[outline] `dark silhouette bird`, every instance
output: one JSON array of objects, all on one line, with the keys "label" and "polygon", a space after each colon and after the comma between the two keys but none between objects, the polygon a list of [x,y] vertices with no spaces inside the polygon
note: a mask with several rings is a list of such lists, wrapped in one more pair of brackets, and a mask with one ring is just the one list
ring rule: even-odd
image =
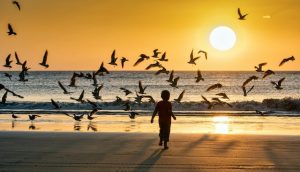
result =
[{"label": "dark silhouette bird", "polygon": [[80,115],[75,114],[71,115],[67,113],[63,113],[66,115],[73,118],[73,119],[77,121],[81,121],[82,118],[83,120],[84,114],[80,114]]},{"label": "dark silhouette bird", "polygon": [[4,73],[4,76],[8,78],[9,78],[10,81],[12,76],[12,75],[8,73]]},{"label": "dark silhouette bird", "polygon": [[158,70],[155,74],[156,75],[160,75],[158,74],[164,73],[168,75],[169,74],[169,70],[168,72],[166,68],[162,66],[162,68]]},{"label": "dark silhouette bird", "polygon": [[96,73],[94,74],[99,75],[104,73],[109,74],[109,71],[104,67],[104,63],[102,62],[99,68],[96,72]]},{"label": "dark silhouette bird", "polygon": [[78,102],[82,103],[86,102],[83,100],[84,96],[84,92],[86,91],[83,90],[80,95],[79,98],[75,98],[71,97],[69,98]]},{"label": "dark silhouette bird", "polygon": [[96,75],[97,77],[96,72],[93,72],[92,75],[93,84],[92,85],[96,87],[98,86],[98,81]]},{"label": "dark silhouette bird", "polygon": [[136,103],[141,104],[143,97],[144,96],[139,95],[136,91],[136,97],[134,97]]},{"label": "dark silhouette bird", "polygon": [[52,98],[51,101],[51,102],[55,109],[60,109],[61,108],[58,104],[58,103],[53,100]]},{"label": "dark silhouette bird", "polygon": [[273,81],[270,82],[275,86],[275,88],[278,90],[284,89],[281,87],[283,81],[285,80],[285,76],[284,78],[281,78],[277,83]]},{"label": "dark silhouette bird", "polygon": [[139,92],[137,93],[141,94],[145,94],[145,91],[148,86],[143,87],[142,83],[143,82],[139,81]]},{"label": "dark silhouette bird", "polygon": [[250,76],[246,81],[245,80],[242,86],[243,87],[244,87],[250,82],[253,80],[257,80],[259,78],[257,76],[253,75],[254,76]]},{"label": "dark silhouette bird", "polygon": [[79,75],[75,72],[74,72],[70,80],[70,82],[69,86],[72,87],[76,87],[76,77]]},{"label": "dark silhouette bird", "polygon": [[268,64],[266,63],[262,63],[258,64],[258,66],[254,66],[254,67],[256,70],[256,72],[264,72],[262,68],[264,66]]},{"label": "dark silhouette bird", "polygon": [[96,86],[93,91],[92,93],[93,97],[97,100],[101,100],[103,98],[100,96],[100,92],[103,87],[103,84],[102,84],[98,87]]},{"label": "dark silhouette bird", "polygon": [[159,49],[155,49],[154,51],[153,49],[153,56],[151,57],[158,58],[158,55],[162,53],[157,50]]},{"label": "dark silhouette bird", "polygon": [[238,12],[239,18],[237,19],[241,20],[245,20],[245,19],[248,14],[242,14],[240,8],[238,8]]},{"label": "dark silhouette bird", "polygon": [[190,60],[188,62],[189,64],[193,64],[196,65],[195,61],[199,59],[200,57],[201,56],[195,57],[194,58],[194,54],[192,49],[190,56]]},{"label": "dark silhouette bird", "polygon": [[17,35],[17,34],[13,29],[11,25],[12,24],[8,24],[8,32],[7,32],[9,36],[12,35]]},{"label": "dark silhouette bird", "polygon": [[219,93],[215,95],[221,96],[222,99],[228,99],[229,101],[229,98],[226,93]]},{"label": "dark silhouette bird", "polygon": [[2,104],[6,104],[6,102],[8,91],[6,91],[2,97],[1,105]]},{"label": "dark silhouette bird", "polygon": [[38,117],[42,117],[39,115],[28,115],[29,119],[32,121],[36,119]]},{"label": "dark silhouette bird", "polygon": [[143,98],[145,98],[149,99],[149,102],[155,104],[156,104],[156,102],[154,98],[150,95],[142,95]]},{"label": "dark silhouette bird", "polygon": [[12,68],[11,64],[12,62],[12,60],[10,60],[11,54],[10,54],[6,57],[5,64],[3,66],[8,68]]},{"label": "dark silhouette bird", "polygon": [[117,63],[116,62],[118,58],[116,57],[115,56],[115,50],[114,50],[111,56],[111,60],[108,64],[115,66],[117,66]]},{"label": "dark silhouette bird", "polygon": [[219,88],[222,88],[222,84],[218,83],[216,84],[215,84],[207,88],[206,92]]},{"label": "dark silhouette bird", "polygon": [[256,114],[260,114],[262,116],[266,115],[264,114],[266,113],[261,112],[263,111],[255,110]]},{"label": "dark silhouette bird", "polygon": [[207,97],[201,96],[203,99],[205,104],[206,104],[209,106],[206,108],[211,109],[213,107],[213,103],[212,103],[206,98]]},{"label": "dark silhouette bird", "polygon": [[160,59],[157,60],[162,61],[168,61],[168,59],[166,57],[166,52],[164,52]]},{"label": "dark silhouette bird", "polygon": [[243,94],[245,97],[253,90],[254,86],[254,85],[248,90],[247,91],[245,86],[242,86]]},{"label": "dark silhouette bird", "polygon": [[63,94],[71,94],[72,92],[67,91],[67,90],[62,84],[59,80],[58,83],[59,87],[63,90]]},{"label": "dark silhouette bird", "polygon": [[172,70],[169,76],[169,79],[165,81],[172,83],[171,82],[173,81],[174,75],[174,71]]},{"label": "dark silhouette bird", "polygon": [[134,111],[131,111],[129,115],[130,119],[135,119],[136,115],[138,115],[140,114]]},{"label": "dark silhouette bird", "polygon": [[122,57],[121,60],[121,64],[122,68],[124,68],[125,62],[129,60],[128,59],[124,57]]},{"label": "dark silhouette bird", "polygon": [[12,114],[12,118],[15,119],[19,118],[21,117],[17,116],[13,113]]},{"label": "dark silhouette bird", "polygon": [[89,120],[93,120],[94,119],[98,117],[93,117],[93,115],[99,110],[97,109],[93,109],[87,116],[88,121]]},{"label": "dark silhouette bird", "polygon": [[135,63],[134,66],[136,66],[145,60],[148,60],[150,57],[144,54],[140,54],[139,58],[138,59]]},{"label": "dark silhouette bird", "polygon": [[198,53],[198,54],[203,53],[205,57],[206,61],[208,58],[207,52],[203,50],[199,50]]},{"label": "dark silhouette bird", "polygon": [[178,85],[178,79],[179,81],[180,77],[177,77],[171,82],[170,86],[176,88],[178,88],[177,83]]},{"label": "dark silhouette bird", "polygon": [[130,94],[131,94],[133,93],[129,90],[125,88],[121,87],[120,89],[125,93],[125,97],[126,96]]},{"label": "dark silhouette bird", "polygon": [[15,57],[17,66],[18,65],[23,65],[19,59],[17,52],[15,52]]},{"label": "dark silhouette bird", "polygon": [[280,62],[279,66],[281,66],[287,62],[290,61],[294,61],[295,59],[295,57],[294,56],[290,56],[292,57],[285,58]]},{"label": "dark silhouette bird", "polygon": [[40,65],[45,67],[46,68],[50,67],[49,66],[49,64],[47,64],[48,51],[46,50],[44,54],[43,59],[41,63],[39,63]]},{"label": "dark silhouette bird", "polygon": [[123,106],[126,107],[122,110],[127,111],[131,110],[131,107],[128,101],[126,102],[125,102]]},{"label": "dark silhouette bird", "polygon": [[179,98],[174,99],[175,102],[180,103],[181,103],[181,101],[185,92],[185,90],[183,90],[178,97]]},{"label": "dark silhouette bird", "polygon": [[27,67],[27,61],[24,61],[22,65],[22,71],[24,71],[25,75],[29,74],[27,73],[30,68]]},{"label": "dark silhouette bird", "polygon": [[203,78],[201,73],[199,69],[197,72],[197,77],[195,77],[196,81],[196,83],[201,82],[199,81],[204,81],[204,78]]},{"label": "dark silhouette bird", "polygon": [[161,68],[162,66],[157,60],[155,63],[151,64],[146,67],[146,70],[148,70],[152,68],[158,67]]},{"label": "dark silhouette bird", "polygon": [[118,104],[123,102],[122,98],[121,98],[118,96],[116,96],[116,100],[114,102]]},{"label": "dark silhouette bird", "polygon": [[266,78],[267,76],[275,74],[275,72],[271,70],[266,70],[268,71],[265,71],[263,76],[262,79]]},{"label": "dark silhouette bird", "polygon": [[26,75],[25,70],[22,70],[19,74],[19,81],[23,82],[27,82],[29,80],[25,78],[25,73]]},{"label": "dark silhouette bird", "polygon": [[98,107],[97,103],[92,101],[88,99],[85,100],[87,100],[87,104],[88,102],[91,106],[92,105],[93,108],[98,109]]},{"label": "dark silhouette bird", "polygon": [[16,5],[16,6],[20,12],[21,8],[20,5],[18,1],[12,1],[13,4]]},{"label": "dark silhouette bird", "polygon": [[215,97],[213,98],[212,99],[212,100],[219,104],[224,105],[224,104],[232,108],[233,107],[230,103],[223,101],[216,97]]}]

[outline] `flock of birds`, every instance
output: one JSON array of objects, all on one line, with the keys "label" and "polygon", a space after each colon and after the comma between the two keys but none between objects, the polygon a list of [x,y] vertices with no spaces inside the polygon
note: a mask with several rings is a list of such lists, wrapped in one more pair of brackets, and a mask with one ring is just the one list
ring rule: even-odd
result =
[{"label": "flock of birds", "polygon": [[[102,108],[97,103],[97,101],[102,99],[100,92],[103,87],[103,84],[98,84],[97,76],[99,77],[110,74],[109,70],[105,67],[103,61],[98,70],[90,73],[74,72],[70,79],[69,87],[77,87],[76,83],[78,78],[85,78],[93,81],[94,90],[92,92],[93,97],[96,101],[89,100],[84,98],[85,90],[83,89],[79,97],[71,97],[69,98],[79,103],[89,103],[93,108],[87,116],[88,121],[97,118],[93,115]],[[140,54],[133,66],[136,66],[152,58],[154,62],[148,65],[144,70],[157,69],[154,75],[166,74],[170,77],[166,80],[172,88],[178,88],[178,84],[180,77],[175,75],[174,71],[168,71],[162,64],[169,61],[165,52],[160,52],[159,49],[154,49],[152,55]],[[135,93],[134,102],[127,100],[123,100],[117,95],[115,102],[123,106],[124,106],[124,111],[128,111],[130,119],[134,119],[138,113],[132,108],[131,104],[141,104],[143,99],[148,99],[149,102],[155,104],[156,102],[152,96],[147,94],[146,93],[147,86],[143,85],[142,81],[138,81],[138,91],[133,91],[123,87],[120,88],[124,93],[126,97]],[[231,107],[233,106],[229,103],[225,101],[230,99],[225,92],[220,92],[210,100],[203,96],[203,103],[207,104],[207,108],[210,109],[217,105],[223,105]],[[22,62],[18,56],[17,52],[15,52],[16,65],[21,65],[21,71],[19,74],[19,82],[26,82],[29,80],[25,77],[29,75],[28,71],[30,68],[26,65],[27,61],[26,60]],[[192,49],[189,59],[187,63],[192,65],[196,65],[198,60],[203,56],[208,61],[208,54],[205,50],[200,50],[195,53]],[[246,79],[241,86],[241,90],[244,96],[246,96],[254,89],[254,85],[248,87],[252,80],[257,80],[261,77],[254,75]],[[118,58],[123,69],[129,60],[126,56],[119,59],[116,55],[116,50],[114,50],[111,55],[111,59],[108,65],[114,66],[118,66]],[[261,78],[264,79],[276,73],[270,69],[266,70],[263,69],[268,63],[261,63],[255,66],[256,73],[263,73]],[[6,90],[2,98],[1,104],[5,105],[8,93],[19,98],[25,98],[10,90],[0,83],[0,90]],[[73,114],[63,113],[77,121],[81,121],[84,118],[85,114]],[[217,83],[210,86],[206,89],[206,93],[224,87],[221,83]],[[271,82],[277,90],[283,89],[282,83],[285,79],[284,77],[278,81],[271,81]],[[62,89],[62,93],[68,95],[73,93],[62,83],[58,80],[58,86]],[[6,58],[4,67],[10,69],[12,66],[13,61],[10,53]],[[47,63],[48,51],[46,50],[42,59],[41,66],[48,68],[49,64]],[[195,78],[195,82],[205,82],[200,70],[197,70]],[[280,62],[279,67],[290,61],[294,61],[296,57],[293,56],[285,58]],[[13,36],[17,35],[12,26],[8,23],[8,35]],[[61,105],[53,99],[50,99],[54,109],[62,109]],[[174,101],[180,104],[185,93],[184,89]],[[238,12],[239,20],[245,20],[248,14],[242,14],[240,9],[238,7]],[[32,121],[41,115],[29,115],[29,119]],[[7,72],[3,75],[10,80],[12,79],[12,75]],[[13,4],[16,5],[19,10],[21,9],[20,5],[17,1],[13,1]],[[16,119],[20,117],[12,113],[12,118]],[[263,115],[264,113],[258,110],[257,113]]]}]

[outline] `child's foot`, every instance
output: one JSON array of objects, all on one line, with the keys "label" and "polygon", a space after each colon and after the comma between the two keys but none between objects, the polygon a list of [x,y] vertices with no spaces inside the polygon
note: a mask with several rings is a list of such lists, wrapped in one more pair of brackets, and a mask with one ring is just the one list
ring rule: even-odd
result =
[{"label": "child's foot", "polygon": [[164,141],[164,148],[165,150],[169,148],[166,141],[165,143]]},{"label": "child's foot", "polygon": [[168,146],[164,146],[164,150],[167,150],[169,147]]}]

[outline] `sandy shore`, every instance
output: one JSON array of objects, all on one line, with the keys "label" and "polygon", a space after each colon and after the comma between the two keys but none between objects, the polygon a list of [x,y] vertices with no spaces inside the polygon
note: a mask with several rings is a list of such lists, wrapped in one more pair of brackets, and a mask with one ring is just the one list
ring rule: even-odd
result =
[{"label": "sandy shore", "polygon": [[137,133],[79,133],[23,132],[0,132],[0,171],[90,171],[198,171],[300,171],[300,136],[280,136],[246,135],[228,135],[196,134],[172,134],[170,149],[164,151],[157,145],[158,141],[157,134]]}]

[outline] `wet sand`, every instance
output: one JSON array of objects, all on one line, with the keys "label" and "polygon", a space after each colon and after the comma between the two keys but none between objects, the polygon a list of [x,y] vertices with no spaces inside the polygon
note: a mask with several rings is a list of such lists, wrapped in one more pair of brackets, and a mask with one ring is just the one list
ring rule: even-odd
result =
[{"label": "wet sand", "polygon": [[300,136],[258,135],[239,135],[205,134],[172,134],[170,145],[170,149],[164,151],[157,145],[158,141],[158,137],[156,133],[101,133],[52,132],[0,132],[0,171],[110,171],[218,171],[300,171]]}]

